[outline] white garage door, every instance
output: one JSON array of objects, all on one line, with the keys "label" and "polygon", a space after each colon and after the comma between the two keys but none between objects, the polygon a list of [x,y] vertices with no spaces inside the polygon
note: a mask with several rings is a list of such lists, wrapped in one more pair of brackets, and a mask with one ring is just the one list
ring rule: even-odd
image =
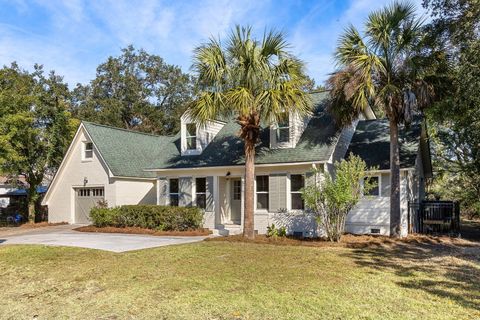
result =
[{"label": "white garage door", "polygon": [[99,201],[104,200],[104,187],[96,187],[94,188],[79,188],[75,189],[76,193],[75,202],[75,223],[87,224],[90,223],[90,210],[97,205]]}]

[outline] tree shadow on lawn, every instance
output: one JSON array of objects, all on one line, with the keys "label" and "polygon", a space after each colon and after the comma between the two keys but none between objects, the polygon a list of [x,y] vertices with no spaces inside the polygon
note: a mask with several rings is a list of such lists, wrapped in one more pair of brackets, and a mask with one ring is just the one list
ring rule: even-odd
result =
[{"label": "tree shadow on lawn", "polygon": [[428,238],[414,239],[410,241],[395,241],[387,245],[381,244],[362,246],[355,244],[349,245],[353,250],[343,254],[349,258],[353,259],[356,264],[362,267],[367,267],[382,272],[392,272],[403,280],[396,282],[400,287],[419,290],[444,298],[453,299],[464,307],[479,311],[480,307],[480,243],[474,242],[452,240],[451,242],[438,238],[430,237]]}]

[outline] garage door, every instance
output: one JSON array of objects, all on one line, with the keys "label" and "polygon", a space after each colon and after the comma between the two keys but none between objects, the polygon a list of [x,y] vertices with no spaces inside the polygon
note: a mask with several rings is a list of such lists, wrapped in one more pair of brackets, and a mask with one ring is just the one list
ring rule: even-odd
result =
[{"label": "garage door", "polygon": [[104,188],[95,187],[97,188],[81,188],[75,189],[76,193],[75,202],[75,223],[87,224],[90,223],[90,219],[89,215],[91,208],[95,207],[99,201],[104,200]]}]

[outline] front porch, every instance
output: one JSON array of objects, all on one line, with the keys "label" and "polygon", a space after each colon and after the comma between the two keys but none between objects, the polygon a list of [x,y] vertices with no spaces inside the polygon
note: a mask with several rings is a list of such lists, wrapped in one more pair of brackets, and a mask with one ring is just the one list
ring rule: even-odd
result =
[{"label": "front porch", "polygon": [[[213,230],[215,234],[226,235],[234,235],[243,233],[244,215],[244,190],[245,182],[243,165],[234,167],[226,167],[168,170],[158,173],[157,184],[157,205],[198,206],[205,209],[205,215],[203,227]],[[254,186],[254,225],[258,234],[265,234],[269,225],[274,224],[278,227],[285,226],[290,234],[301,233],[305,236],[315,236],[317,232],[317,224],[314,218],[304,213],[299,191],[305,184],[305,177],[312,169],[312,163],[303,163],[301,164],[257,165]]]}]

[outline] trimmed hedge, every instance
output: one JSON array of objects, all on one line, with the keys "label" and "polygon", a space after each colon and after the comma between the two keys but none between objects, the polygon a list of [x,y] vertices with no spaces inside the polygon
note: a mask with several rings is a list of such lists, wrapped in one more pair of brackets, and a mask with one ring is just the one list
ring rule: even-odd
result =
[{"label": "trimmed hedge", "polygon": [[193,207],[179,207],[151,205],[125,205],[118,207],[110,208],[96,207],[91,209],[90,214],[93,224],[98,227],[104,227],[108,226],[115,227],[136,227],[152,229],[164,231],[185,231],[200,228],[203,220],[203,213],[199,208]]}]

